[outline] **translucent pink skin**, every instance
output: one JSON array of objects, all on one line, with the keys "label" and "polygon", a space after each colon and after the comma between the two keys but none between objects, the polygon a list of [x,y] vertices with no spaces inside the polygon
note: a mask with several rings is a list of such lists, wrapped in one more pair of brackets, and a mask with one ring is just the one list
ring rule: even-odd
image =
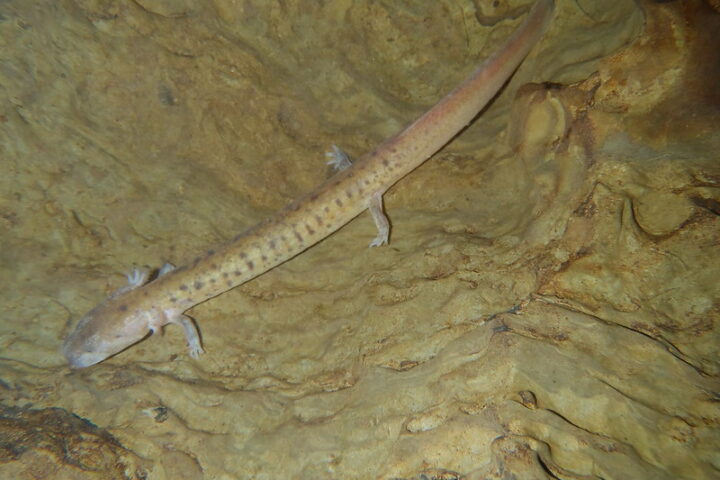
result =
[{"label": "translucent pink skin", "polygon": [[[168,324],[178,324],[184,328],[191,356],[196,357],[203,351],[195,324],[182,313],[192,307],[241,284],[292,258],[329,235],[369,208],[377,222],[383,220],[381,198],[387,189],[421,164],[446,144],[476,116],[498,92],[542,35],[552,16],[554,0],[538,0],[523,23],[496,53],[482,63],[469,78],[413,123],[347,168],[334,175],[314,191],[237,237],[232,242],[208,252],[188,265],[143,285],[137,285],[111,297],[83,317],[64,343],[63,352],[71,367],[80,368],[96,364],[138,342]],[[383,244],[382,226],[381,233],[373,243]]]}]

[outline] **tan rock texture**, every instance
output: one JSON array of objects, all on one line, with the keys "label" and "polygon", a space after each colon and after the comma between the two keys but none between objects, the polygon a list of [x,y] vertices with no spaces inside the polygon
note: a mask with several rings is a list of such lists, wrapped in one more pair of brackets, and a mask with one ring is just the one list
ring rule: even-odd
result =
[{"label": "tan rock texture", "polygon": [[525,0],[358,1],[162,0],[5,0],[0,9],[0,478],[27,479],[635,479],[715,479],[720,477],[720,93],[720,15],[715,1],[557,1],[552,27],[491,106],[454,141],[385,195],[393,230],[389,247],[367,249],[376,232],[366,214],[296,259],[189,312],[199,323],[207,353],[197,361],[188,357],[180,329],[172,328],[95,367],[71,372],[59,351],[62,340],[82,315],[125,282],[123,275],[135,266],[178,265],[260,221],[328,177],[324,154],[334,143],[357,157],[400,129],[456,85],[520,23],[530,3]]}]

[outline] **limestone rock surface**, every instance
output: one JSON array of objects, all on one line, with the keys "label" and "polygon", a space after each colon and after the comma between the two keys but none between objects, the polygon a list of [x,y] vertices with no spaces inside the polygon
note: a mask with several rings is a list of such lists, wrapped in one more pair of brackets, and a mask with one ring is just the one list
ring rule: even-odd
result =
[{"label": "limestone rock surface", "polygon": [[131,268],[179,264],[245,230],[321,183],[329,174],[324,155],[335,143],[357,158],[413,120],[459,82],[523,20],[529,0],[358,1],[162,0],[5,0],[0,9],[0,477],[22,479],[508,479],[712,479],[720,477],[720,111],[717,1],[557,1],[553,25],[493,103],[455,140],[386,193],[385,205],[393,226],[390,246],[368,250],[375,228],[366,214],[297,258],[188,312],[200,326],[207,353],[196,361],[187,355],[181,331],[173,326],[93,368],[73,371],[65,364],[59,346],[81,316],[124,283]]}]

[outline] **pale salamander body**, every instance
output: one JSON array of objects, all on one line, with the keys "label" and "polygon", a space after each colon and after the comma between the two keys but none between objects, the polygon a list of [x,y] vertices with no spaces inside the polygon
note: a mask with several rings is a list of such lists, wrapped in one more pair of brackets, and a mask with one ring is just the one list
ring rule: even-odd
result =
[{"label": "pale salamander body", "polygon": [[459,131],[469,124],[482,108],[493,98],[541,36],[552,14],[554,0],[538,0],[521,27],[462,84],[409,126],[351,165],[334,175],[312,193],[294,202],[275,215],[236,237],[228,244],[208,251],[188,265],[171,271],[148,283],[146,274],[135,272],[130,278],[130,284],[114,294],[83,317],[64,343],[63,352],[72,368],[80,368],[96,364],[138,342],[169,323],[183,326],[192,357],[197,357],[203,350],[195,323],[183,313],[194,306],[248,281],[300,253],[337,230],[365,210],[370,209],[380,234],[370,245],[375,246],[388,243],[389,225],[382,211],[382,195],[395,183],[421,164],[453,138]]}]

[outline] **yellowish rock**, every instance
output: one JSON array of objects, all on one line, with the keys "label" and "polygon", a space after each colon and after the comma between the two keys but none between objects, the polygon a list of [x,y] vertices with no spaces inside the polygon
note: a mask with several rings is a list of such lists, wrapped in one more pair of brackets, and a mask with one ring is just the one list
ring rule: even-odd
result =
[{"label": "yellowish rock", "polygon": [[131,267],[182,263],[261,220],[326,179],[325,153],[334,143],[358,157],[416,117],[468,74],[521,21],[528,2],[203,1],[7,1],[0,11],[0,163],[0,477],[60,479],[479,479],[496,478],[715,479],[720,468],[720,407],[719,184],[716,38],[720,23],[707,2],[556,2],[556,19],[547,34],[492,105],[452,143],[388,192],[385,204],[393,225],[390,247],[367,250],[373,222],[363,216],[291,262],[193,309],[208,353],[196,361],[187,357],[181,331],[171,328],[88,370],[70,371],[58,349],[77,318],[123,284]]}]

